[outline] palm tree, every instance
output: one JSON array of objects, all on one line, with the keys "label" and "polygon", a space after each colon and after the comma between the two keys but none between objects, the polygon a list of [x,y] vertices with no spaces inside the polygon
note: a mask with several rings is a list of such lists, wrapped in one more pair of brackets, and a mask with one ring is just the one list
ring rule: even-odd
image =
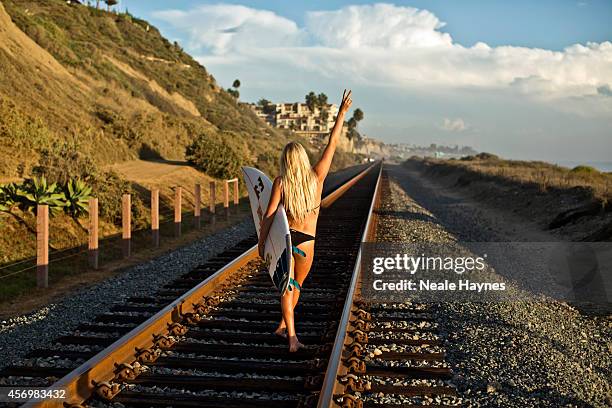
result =
[{"label": "palm tree", "polygon": [[356,108],[353,114],[353,118],[354,118],[356,122],[363,120],[364,116],[363,112],[360,108]]},{"label": "palm tree", "polygon": [[325,108],[328,102],[328,98],[326,94],[324,93],[320,93],[317,97],[317,105],[318,105],[320,109]]},{"label": "palm tree", "polygon": [[115,5],[118,4],[118,0],[104,0],[107,5],[107,11],[111,12],[110,11],[110,8]]},{"label": "palm tree", "polygon": [[238,88],[239,88],[241,84],[239,79],[235,79],[232,85],[232,88],[228,88],[227,91],[227,92],[235,98],[238,99],[240,94],[239,93]]},{"label": "palm tree", "polygon": [[315,112],[314,111],[318,104],[318,99],[315,93],[311,91],[305,97],[305,102],[311,112]]}]

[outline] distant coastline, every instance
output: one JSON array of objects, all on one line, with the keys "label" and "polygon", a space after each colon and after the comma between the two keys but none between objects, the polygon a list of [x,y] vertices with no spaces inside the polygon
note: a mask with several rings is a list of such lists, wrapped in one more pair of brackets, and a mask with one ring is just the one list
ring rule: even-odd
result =
[{"label": "distant coastline", "polygon": [[605,172],[612,172],[612,162],[610,161],[607,162],[603,161],[552,161],[557,165],[570,168],[570,169],[580,165],[590,166],[600,171]]}]

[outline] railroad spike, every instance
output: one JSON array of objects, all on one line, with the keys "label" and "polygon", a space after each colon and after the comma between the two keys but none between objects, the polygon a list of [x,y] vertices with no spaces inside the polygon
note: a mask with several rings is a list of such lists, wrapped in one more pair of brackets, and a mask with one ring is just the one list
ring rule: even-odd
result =
[{"label": "railroad spike", "polygon": [[176,336],[182,336],[186,334],[188,330],[188,328],[180,323],[175,322],[173,323],[168,323],[169,332],[173,335]]},{"label": "railroad spike", "polygon": [[351,357],[347,359],[346,358],[345,362],[348,372],[351,373],[364,374],[366,371],[366,367],[365,362],[361,360],[356,357]]},{"label": "railroad spike", "polygon": [[220,302],[220,297],[218,296],[211,296],[207,297],[205,297],[204,296],[203,301],[206,306],[212,307],[217,306]]},{"label": "railroad spike", "polygon": [[370,323],[365,321],[362,319],[358,319],[350,323],[357,329],[364,331],[369,331],[371,326],[371,324]]},{"label": "railroad spike", "polygon": [[362,319],[367,321],[371,321],[371,314],[361,308],[360,308],[355,311],[354,312],[355,315]]},{"label": "railroad spike", "polygon": [[96,394],[107,401],[113,400],[111,399],[118,394],[120,390],[120,385],[116,383],[110,383],[106,381],[102,382],[97,382],[94,380],[92,380],[92,384],[94,385]]},{"label": "railroad spike", "polygon": [[347,347],[347,352],[349,357],[353,357],[362,358],[364,354],[364,352],[363,347],[358,347],[356,346],[350,347],[351,346]]},{"label": "railroad spike", "polygon": [[191,325],[196,325],[202,320],[202,316],[201,315],[197,313],[193,313],[189,312],[184,315],[186,322]]},{"label": "railroad spike", "polygon": [[192,304],[194,312],[198,314],[206,314],[206,306],[200,303],[194,303]]},{"label": "railroad spike", "polygon": [[359,379],[356,375],[352,374],[348,374],[338,379],[340,380],[338,381],[345,386],[345,392],[347,391],[352,393],[356,392],[360,392],[369,391],[371,388],[371,383],[363,379]]},{"label": "railroad spike", "polygon": [[157,335],[153,334],[154,345],[157,347],[161,349],[166,349],[170,348],[175,344],[176,340],[171,337],[170,337],[163,335]]},{"label": "railroad spike", "polygon": [[368,335],[364,331],[357,329],[349,332],[349,333],[354,340],[361,343],[368,343]]},{"label": "railroad spike", "polygon": [[349,394],[345,394],[335,397],[335,401],[340,407],[345,408],[363,408],[363,401],[362,401],[353,395]]},{"label": "railroad spike", "polygon": [[116,371],[115,381],[122,382],[128,380],[133,380],[141,374],[142,370],[140,364],[136,363],[135,365],[131,365],[126,363],[119,364],[115,363]]},{"label": "railroad spike", "polygon": [[159,357],[161,353],[161,349],[157,348],[152,349],[150,348],[140,349],[142,348],[135,347],[136,355],[138,361],[142,364],[152,363],[156,361]]}]

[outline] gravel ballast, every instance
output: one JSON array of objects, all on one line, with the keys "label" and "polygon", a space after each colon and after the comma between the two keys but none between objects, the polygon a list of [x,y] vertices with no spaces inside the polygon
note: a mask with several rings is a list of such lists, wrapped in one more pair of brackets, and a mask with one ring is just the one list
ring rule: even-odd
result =
[{"label": "gravel ballast", "polygon": [[54,338],[63,335],[72,334],[78,325],[88,321],[98,315],[109,311],[115,304],[125,302],[125,299],[134,296],[151,296],[164,285],[193,269],[215,255],[230,247],[255,232],[253,223],[250,217],[240,223],[221,231],[193,242],[185,246],[142,264],[127,268],[109,279],[78,291],[56,303],[53,303],[31,313],[0,322],[0,369],[16,361],[32,350],[52,344]]},{"label": "gravel ballast", "polygon": [[[465,407],[612,407],[612,320],[608,317],[585,315],[566,303],[547,298],[534,298],[534,301],[494,302],[459,302],[430,304],[430,312],[435,313],[447,354],[447,361],[455,373],[450,383],[456,386]],[[486,208],[440,189],[400,166],[386,165],[390,180],[390,191],[382,200],[378,230],[384,232],[376,238],[390,242],[450,242],[491,242],[516,241],[521,232],[513,222],[490,222]]]}]

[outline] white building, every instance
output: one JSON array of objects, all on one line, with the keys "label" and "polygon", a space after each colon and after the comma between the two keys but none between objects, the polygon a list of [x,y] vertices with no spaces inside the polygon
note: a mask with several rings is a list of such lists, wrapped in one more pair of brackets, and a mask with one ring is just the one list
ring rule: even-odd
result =
[{"label": "white building", "polygon": [[317,107],[313,111],[304,103],[281,103],[272,105],[275,109],[267,108],[265,112],[263,107],[255,104],[250,104],[251,107],[259,117],[271,126],[281,129],[287,129],[306,136],[313,136],[326,135],[331,131],[338,113],[338,107],[334,104],[327,104],[322,110]]}]

